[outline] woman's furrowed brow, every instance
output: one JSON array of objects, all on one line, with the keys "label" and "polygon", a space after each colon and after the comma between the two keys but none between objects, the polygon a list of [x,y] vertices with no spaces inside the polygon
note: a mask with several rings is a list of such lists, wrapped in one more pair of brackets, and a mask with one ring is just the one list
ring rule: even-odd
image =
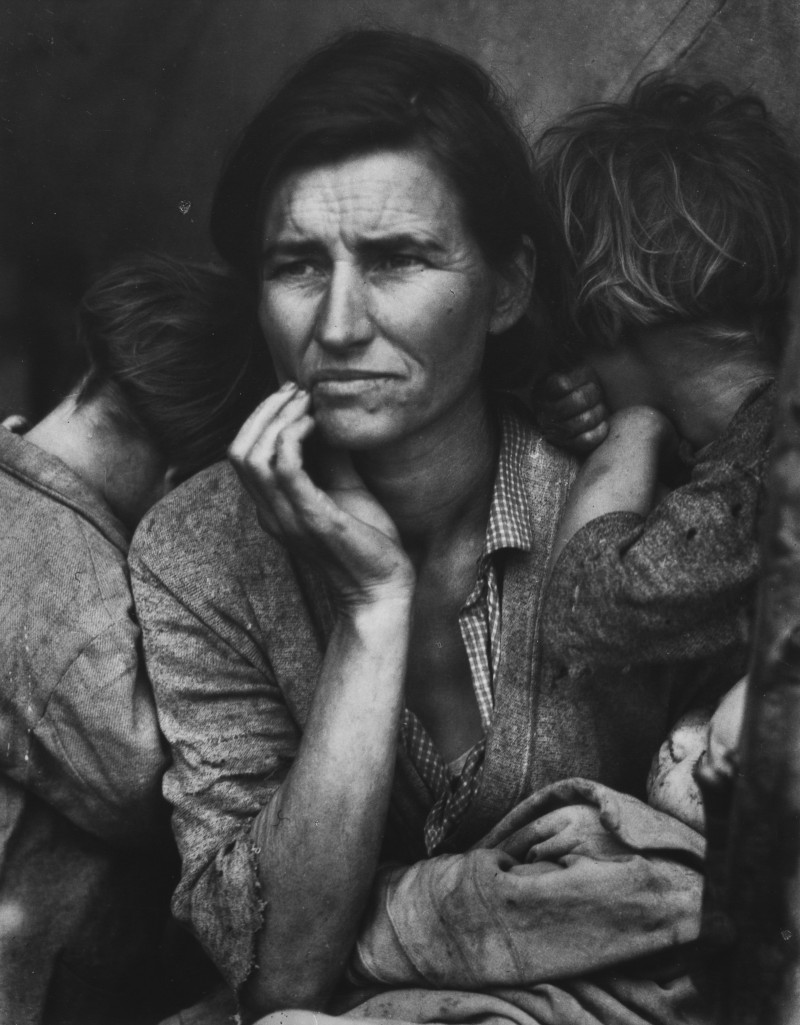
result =
[{"label": "woman's furrowed brow", "polygon": [[395,251],[405,249],[412,249],[418,252],[433,254],[444,252],[446,247],[434,237],[410,232],[400,232],[368,236],[359,241],[358,248],[365,252],[379,251],[384,252],[388,250]]},{"label": "woman's furrowed brow", "polygon": [[[446,246],[434,237],[410,232],[393,233],[370,235],[357,240],[355,248],[366,255],[408,249],[432,256],[446,251]],[[262,260],[267,261],[277,258],[298,257],[324,253],[326,247],[322,242],[312,239],[288,239],[286,240],[267,240],[262,250]]]},{"label": "woman's furrowed brow", "polygon": [[274,241],[268,240],[262,250],[262,260],[267,261],[274,258],[297,257],[322,252],[324,248],[320,243],[312,240],[298,239],[299,240]]}]

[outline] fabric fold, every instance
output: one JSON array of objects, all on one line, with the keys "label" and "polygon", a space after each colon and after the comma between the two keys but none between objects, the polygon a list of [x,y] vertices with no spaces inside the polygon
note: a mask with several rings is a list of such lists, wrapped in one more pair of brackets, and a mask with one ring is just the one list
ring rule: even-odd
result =
[{"label": "fabric fold", "polygon": [[442,856],[405,868],[382,869],[356,948],[350,972],[365,985],[437,987],[472,991],[500,986],[529,986],[588,975],[613,968],[617,975],[670,977],[681,970],[686,948],[698,937],[700,917],[704,840],[689,827],[633,798],[585,779],[570,779],[546,787],[520,804],[468,853]]}]

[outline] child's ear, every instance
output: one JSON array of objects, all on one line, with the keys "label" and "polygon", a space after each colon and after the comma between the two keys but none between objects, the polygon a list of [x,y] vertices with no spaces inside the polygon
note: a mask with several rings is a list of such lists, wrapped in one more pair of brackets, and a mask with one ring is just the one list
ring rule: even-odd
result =
[{"label": "child's ear", "polygon": [[489,326],[490,334],[500,334],[512,327],[520,318],[527,309],[531,299],[536,267],[536,251],[530,239],[525,237],[522,246],[506,266],[497,272],[497,289],[493,311]]}]

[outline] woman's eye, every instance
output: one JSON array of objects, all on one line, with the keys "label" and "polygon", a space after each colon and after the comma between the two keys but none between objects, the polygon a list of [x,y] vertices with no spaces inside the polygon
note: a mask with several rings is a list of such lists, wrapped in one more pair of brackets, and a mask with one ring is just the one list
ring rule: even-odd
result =
[{"label": "woman's eye", "polygon": [[268,277],[274,279],[286,279],[290,280],[307,278],[315,275],[319,272],[319,268],[314,262],[307,260],[294,260],[283,263],[279,263],[268,270]]},{"label": "woman's eye", "polygon": [[388,253],[380,257],[377,262],[379,269],[391,271],[395,270],[399,271],[409,269],[413,269],[425,266],[425,261],[419,254],[403,252],[396,253]]}]

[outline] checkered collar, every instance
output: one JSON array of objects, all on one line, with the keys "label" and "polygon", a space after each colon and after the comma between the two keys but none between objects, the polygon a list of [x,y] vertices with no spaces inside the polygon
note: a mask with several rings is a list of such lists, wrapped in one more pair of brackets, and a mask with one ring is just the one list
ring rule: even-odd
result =
[{"label": "checkered collar", "polygon": [[513,548],[529,551],[533,548],[533,529],[534,515],[525,483],[529,475],[530,454],[536,442],[535,429],[506,405],[499,410],[501,434],[500,450],[483,554],[484,558],[504,548]]}]

